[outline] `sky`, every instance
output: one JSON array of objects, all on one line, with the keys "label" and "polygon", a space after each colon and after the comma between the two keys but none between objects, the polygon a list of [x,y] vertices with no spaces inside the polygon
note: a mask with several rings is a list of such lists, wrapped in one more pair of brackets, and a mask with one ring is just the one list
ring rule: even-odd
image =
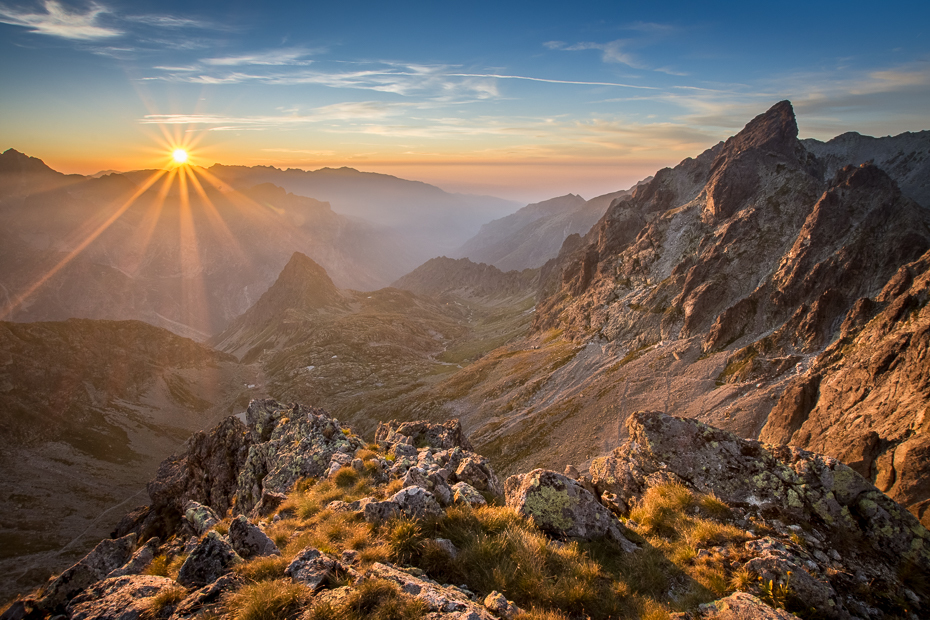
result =
[{"label": "sky", "polygon": [[930,129],[930,3],[914,2],[578,2],[280,2],[0,0],[0,150],[15,148],[70,174],[164,167],[173,147],[187,146],[193,163],[259,165],[313,169],[345,166],[433,183],[449,191],[494,195],[527,203],[571,192],[588,198],[622,188],[722,141],[781,99],[793,101],[801,136],[826,140],[848,130],[878,136]]}]

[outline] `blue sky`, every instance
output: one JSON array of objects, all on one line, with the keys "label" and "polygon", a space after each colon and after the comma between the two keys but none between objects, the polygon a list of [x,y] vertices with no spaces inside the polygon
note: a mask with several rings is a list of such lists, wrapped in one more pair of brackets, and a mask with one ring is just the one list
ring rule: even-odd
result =
[{"label": "blue sky", "polygon": [[592,3],[540,2],[278,3],[272,6],[246,2],[0,2],[0,149],[14,147],[69,173],[162,166],[170,142],[191,143],[196,163],[257,164],[307,168],[344,165],[436,183],[449,190],[489,193],[528,202],[571,191],[587,197],[625,187],[663,166],[672,165],[733,134],[751,118],[785,97],[794,103],[802,136],[827,139],[849,129],[876,136],[930,128],[930,9],[926,3]]}]

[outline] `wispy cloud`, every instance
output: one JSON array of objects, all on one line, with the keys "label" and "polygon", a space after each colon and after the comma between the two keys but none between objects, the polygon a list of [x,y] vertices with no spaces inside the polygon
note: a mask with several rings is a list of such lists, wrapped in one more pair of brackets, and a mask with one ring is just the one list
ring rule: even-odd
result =
[{"label": "wispy cloud", "polygon": [[[449,103],[460,103],[501,98],[498,81],[513,80],[563,85],[596,86],[650,90],[654,87],[611,81],[571,80],[492,72],[464,72],[460,66],[388,62],[354,63],[364,68],[347,71],[341,68],[345,64],[338,64],[336,70],[328,70],[325,61],[314,70],[304,67],[312,61],[301,59],[310,54],[312,50],[282,50],[239,55],[235,57],[206,59],[195,69],[188,67],[154,67],[164,72],[149,79],[207,84],[234,84],[250,82],[279,86],[298,85],[318,85],[332,88],[368,90]],[[248,65],[248,70],[223,70],[227,66],[231,66]]]},{"label": "wispy cloud", "polygon": [[408,103],[365,101],[363,102],[345,102],[318,107],[304,114],[295,114],[242,116],[199,114],[160,114],[146,115],[140,120],[140,124],[181,125],[189,125],[202,126],[212,131],[222,131],[234,129],[263,130],[326,122],[358,122],[382,120],[391,116],[401,114],[415,105]]},{"label": "wispy cloud", "polygon": [[641,69],[645,66],[625,49],[629,46],[629,41],[623,39],[619,39],[607,43],[585,42],[576,43],[571,45],[561,41],[550,41],[542,44],[550,50],[571,51],[596,50],[601,51],[602,62],[624,64],[633,68]]},{"label": "wispy cloud", "polygon": [[242,55],[201,59],[201,62],[207,65],[218,66],[239,66],[243,65],[266,66],[309,65],[313,61],[305,59],[308,56],[324,52],[324,49],[289,48]]},{"label": "wispy cloud", "polygon": [[84,12],[70,11],[54,0],[44,0],[43,5],[45,12],[25,12],[10,8],[5,5],[0,5],[0,23],[22,26],[31,29],[31,32],[73,40],[84,41],[105,39],[122,35],[122,30],[100,24],[100,16],[110,14],[105,7],[94,3]]},{"label": "wispy cloud", "polygon": [[168,28],[179,29],[186,28],[215,30],[220,29],[227,30],[227,27],[220,27],[217,23],[207,21],[189,18],[184,18],[168,15],[129,15],[122,18],[128,21],[140,23],[161,28]]}]

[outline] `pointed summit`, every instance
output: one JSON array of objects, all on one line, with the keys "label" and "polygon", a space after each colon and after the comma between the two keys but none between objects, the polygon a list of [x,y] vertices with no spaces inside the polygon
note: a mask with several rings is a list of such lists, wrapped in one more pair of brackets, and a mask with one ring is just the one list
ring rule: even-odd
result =
[{"label": "pointed summit", "polygon": [[704,217],[708,223],[716,224],[729,217],[741,209],[759,188],[759,174],[762,169],[786,163],[793,169],[799,166],[798,154],[803,148],[797,138],[798,129],[793,109],[790,102],[786,100],[774,105],[766,112],[754,118],[736,135],[727,140],[711,168],[711,177],[707,185],[707,204]]},{"label": "pointed summit", "polygon": [[341,295],[324,268],[302,253],[295,252],[279,275],[277,280],[259,300],[253,309],[259,311],[267,308],[275,312],[282,312],[289,309],[301,311],[319,309],[341,299]]},{"label": "pointed summit", "polygon": [[728,151],[737,153],[752,148],[767,151],[773,151],[787,154],[793,152],[795,142],[798,135],[798,129],[795,115],[790,101],[784,100],[774,105],[766,112],[757,116],[746,125],[743,130],[726,142],[724,154]]},{"label": "pointed summit", "polygon": [[[282,325],[298,317],[321,311],[325,308],[340,310],[346,307],[344,296],[336,287],[323,267],[302,253],[294,252],[274,283],[250,309],[236,319],[221,333],[208,342],[219,350],[230,352],[238,357],[251,348],[254,355],[260,354],[263,348],[270,347],[267,337]],[[247,364],[254,360],[254,356],[247,359],[242,358]]]}]

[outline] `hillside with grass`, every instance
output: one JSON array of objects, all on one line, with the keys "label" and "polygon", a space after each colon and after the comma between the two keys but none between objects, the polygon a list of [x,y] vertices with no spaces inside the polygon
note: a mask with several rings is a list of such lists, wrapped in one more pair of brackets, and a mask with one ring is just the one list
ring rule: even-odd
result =
[{"label": "hillside with grass", "polygon": [[918,617],[930,604],[926,575],[930,566],[930,535],[913,516],[841,462],[817,454],[768,446],[686,419],[641,411],[628,421],[630,441],[594,463],[588,476],[538,469],[499,480],[489,461],[473,451],[458,421],[385,423],[366,441],[321,409],[257,399],[247,409],[246,424],[231,416],[209,431],[195,434],[181,451],[163,462],[148,487],[149,503],[127,514],[112,535],[73,566],[7,608],[2,619],[49,618],[226,618],[238,620],[410,619],[547,620],[578,618],[789,618]]}]

